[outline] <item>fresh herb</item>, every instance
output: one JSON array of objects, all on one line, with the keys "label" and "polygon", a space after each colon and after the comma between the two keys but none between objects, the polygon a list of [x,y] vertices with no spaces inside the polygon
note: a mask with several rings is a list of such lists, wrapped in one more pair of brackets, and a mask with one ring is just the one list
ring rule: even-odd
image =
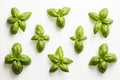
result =
[{"label": "fresh herb", "polygon": [[8,64],[12,64],[12,71],[17,75],[21,73],[23,69],[23,66],[26,66],[31,64],[31,60],[30,57],[24,54],[20,54],[22,53],[22,47],[20,43],[16,43],[15,44],[14,43],[12,47],[11,51],[12,49],[12,54],[8,54],[5,58],[5,63]]},{"label": "fresh herb", "polygon": [[82,41],[86,40],[87,38],[88,37],[84,36],[84,31],[82,26],[80,26],[76,29],[75,34],[75,36],[71,36],[70,39],[73,41],[75,41],[74,46],[75,49],[77,53],[79,53],[83,51],[84,46]]},{"label": "fresh herb", "polygon": [[110,30],[109,29],[109,25],[113,23],[113,20],[109,18],[107,18],[108,14],[108,9],[106,8],[102,8],[104,9],[100,10],[99,14],[95,13],[96,12],[91,12],[90,11],[89,16],[94,22],[95,20],[95,25],[93,29],[94,30],[94,34],[95,34],[100,31],[102,35],[103,35],[106,39],[109,34]]},{"label": "fresh herb", "polygon": [[16,34],[18,32],[19,26],[20,28],[23,32],[26,30],[26,22],[25,21],[29,19],[32,13],[30,12],[25,12],[21,14],[20,15],[20,11],[15,7],[14,6],[11,10],[11,12],[12,16],[7,19],[7,21],[10,25],[11,24],[10,32],[13,34]]},{"label": "fresh herb", "polygon": [[57,18],[56,23],[59,28],[63,28],[65,25],[65,21],[64,16],[68,14],[70,12],[70,8],[68,7],[63,7],[62,9],[58,9],[58,10],[54,8],[48,9],[47,12],[50,16]]},{"label": "fresh herb", "polygon": [[64,57],[64,53],[62,49],[62,47],[58,47],[55,53],[56,54],[48,54],[49,59],[50,59],[53,64],[50,69],[49,72],[55,72],[59,67],[62,71],[66,72],[69,72],[68,66],[67,65],[72,63],[73,61],[69,58]]},{"label": "fresh herb", "polygon": [[109,62],[110,63],[118,61],[117,60],[117,59],[116,55],[112,53],[108,53],[108,48],[107,44],[102,44],[99,48],[99,55],[97,56],[92,57],[89,63],[89,65],[93,66],[97,66],[99,71],[102,73],[104,73],[106,70]]},{"label": "fresh herb", "polygon": [[49,39],[50,39],[48,35],[44,35],[44,30],[42,26],[40,25],[36,25],[35,32],[36,34],[30,39],[33,40],[37,40],[37,44],[36,47],[38,51],[38,52],[42,52],[44,50],[45,46],[45,41],[49,41]]}]

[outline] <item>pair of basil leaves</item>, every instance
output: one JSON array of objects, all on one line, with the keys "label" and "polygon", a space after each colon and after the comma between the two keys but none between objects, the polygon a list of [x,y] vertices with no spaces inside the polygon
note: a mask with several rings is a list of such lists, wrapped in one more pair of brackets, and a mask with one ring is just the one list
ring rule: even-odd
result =
[{"label": "pair of basil leaves", "polygon": [[26,29],[26,22],[25,21],[29,19],[32,13],[30,12],[25,12],[20,14],[20,11],[15,7],[14,6],[11,10],[11,12],[12,16],[8,18],[7,22],[10,24],[11,24],[10,32],[13,34],[16,34],[18,32],[19,28],[24,32]]},{"label": "pair of basil leaves", "polygon": [[24,54],[20,54],[22,53],[22,47],[20,43],[17,43],[13,44],[13,45],[11,49],[12,50],[12,54],[8,54],[5,58],[5,63],[8,64],[12,64],[12,71],[17,75],[21,73],[23,69],[23,66],[27,66],[31,64],[31,60],[30,57]]},{"label": "pair of basil leaves", "polygon": [[67,65],[72,63],[73,62],[70,58],[64,57],[64,53],[62,47],[58,47],[55,53],[56,54],[48,54],[48,58],[50,59],[53,64],[49,70],[49,72],[54,72],[58,69],[60,68],[61,70],[65,72],[69,72],[68,66]]},{"label": "pair of basil leaves", "polygon": [[82,40],[83,41],[87,39],[86,35],[85,37],[84,34],[84,30],[82,26],[81,25],[76,29],[75,34],[75,36],[71,36],[70,39],[73,41],[75,41],[74,46],[76,52],[79,53],[83,51],[84,47]]},{"label": "pair of basil leaves", "polygon": [[51,16],[57,18],[56,23],[59,28],[64,28],[65,24],[65,20],[64,16],[68,14],[70,12],[70,8],[68,7],[64,7],[60,9],[51,8],[47,10],[47,13]]},{"label": "pair of basil leaves", "polygon": [[118,61],[117,60],[117,58],[115,54],[111,53],[108,52],[108,45],[106,44],[102,44],[99,48],[98,53],[99,51],[99,55],[97,56],[92,57],[89,63],[89,65],[93,66],[97,66],[99,71],[102,73],[104,73],[107,69],[107,65],[110,63]]},{"label": "pair of basil leaves", "polygon": [[90,11],[89,16],[94,22],[95,20],[95,25],[93,29],[94,33],[95,34],[100,31],[102,35],[106,38],[109,34],[110,31],[109,26],[109,25],[113,23],[113,20],[109,18],[107,18],[108,14],[108,9],[106,8],[102,8],[104,9],[100,10],[99,14],[95,13],[96,12],[91,12]]}]

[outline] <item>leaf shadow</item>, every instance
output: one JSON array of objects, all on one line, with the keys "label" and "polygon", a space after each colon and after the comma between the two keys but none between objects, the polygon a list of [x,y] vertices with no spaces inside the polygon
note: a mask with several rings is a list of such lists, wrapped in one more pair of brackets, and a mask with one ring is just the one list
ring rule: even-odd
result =
[{"label": "leaf shadow", "polygon": [[4,68],[6,68],[9,73],[10,74],[12,74],[10,76],[14,78],[15,78],[19,75],[15,75],[13,71],[12,70],[12,65],[10,64],[5,64],[4,62],[4,66],[3,64]]}]

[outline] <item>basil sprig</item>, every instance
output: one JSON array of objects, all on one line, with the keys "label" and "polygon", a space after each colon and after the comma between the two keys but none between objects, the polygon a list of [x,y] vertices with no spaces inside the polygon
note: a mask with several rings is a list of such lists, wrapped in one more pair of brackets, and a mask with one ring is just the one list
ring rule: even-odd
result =
[{"label": "basil sprig", "polygon": [[12,64],[12,71],[15,72],[13,73],[17,75],[21,73],[23,69],[23,66],[26,66],[31,64],[31,61],[30,57],[24,54],[20,54],[22,53],[22,47],[20,43],[16,43],[15,44],[14,43],[12,47],[11,51],[12,49],[12,54],[8,54],[5,58],[5,63],[8,64]]},{"label": "basil sprig", "polygon": [[108,14],[108,9],[106,8],[102,8],[104,9],[100,10],[99,14],[95,13],[96,12],[91,12],[90,11],[89,16],[94,22],[95,20],[95,24],[93,29],[94,33],[95,34],[100,31],[102,35],[103,35],[106,39],[109,34],[110,30],[109,29],[109,25],[113,23],[113,20],[109,18],[107,18]]},{"label": "basil sprig", "polygon": [[44,35],[44,30],[42,26],[40,25],[36,25],[35,32],[36,34],[33,36],[32,36],[31,40],[37,40],[37,44],[36,47],[38,51],[38,52],[42,52],[44,50],[45,46],[45,41],[49,41],[50,37],[48,35]]},{"label": "basil sprig", "polygon": [[59,67],[62,71],[66,72],[69,72],[68,66],[67,65],[72,63],[73,61],[69,58],[64,57],[64,53],[62,49],[62,47],[58,47],[55,53],[56,54],[48,54],[49,59],[50,59],[53,64],[49,70],[49,72],[55,72]]},{"label": "basil sprig", "polygon": [[118,61],[117,60],[117,59],[116,55],[112,53],[108,53],[108,45],[107,44],[103,44],[100,46],[98,52],[99,50],[99,55],[97,56],[92,57],[89,63],[89,65],[93,66],[97,66],[99,71],[102,73],[104,73],[106,70],[109,62],[110,63]]},{"label": "basil sprig", "polygon": [[84,36],[84,31],[82,26],[80,26],[76,29],[75,34],[75,36],[71,36],[70,39],[73,41],[75,41],[74,46],[75,49],[77,53],[79,53],[83,51],[84,46],[82,41],[86,40],[87,38],[88,37]]},{"label": "basil sprig", "polygon": [[63,7],[62,9],[58,9],[52,8],[47,10],[47,13],[51,16],[57,18],[56,23],[59,28],[64,28],[65,24],[65,21],[64,16],[68,14],[70,12],[70,8],[68,7]]},{"label": "basil sprig", "polygon": [[20,29],[24,32],[26,29],[26,22],[25,21],[29,19],[32,13],[30,12],[25,12],[20,14],[20,11],[15,7],[14,6],[11,10],[11,12],[12,16],[7,19],[7,21],[10,25],[11,24],[10,32],[13,34],[16,34],[18,31],[20,26]]}]

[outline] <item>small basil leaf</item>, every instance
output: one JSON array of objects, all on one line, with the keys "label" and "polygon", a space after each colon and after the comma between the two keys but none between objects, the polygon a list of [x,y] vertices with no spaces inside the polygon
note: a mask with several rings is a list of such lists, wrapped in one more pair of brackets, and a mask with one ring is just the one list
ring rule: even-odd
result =
[{"label": "small basil leaf", "polygon": [[23,69],[23,67],[19,61],[14,61],[12,64],[12,68],[13,72],[17,75],[21,73]]},{"label": "small basil leaf", "polygon": [[109,18],[105,18],[107,19],[102,20],[102,24],[103,23],[107,25],[114,23],[113,22],[113,20]]},{"label": "small basil leaf", "polygon": [[66,64],[71,64],[73,61],[69,58],[63,58],[63,63]]},{"label": "small basil leaf", "polygon": [[42,26],[40,25],[36,25],[35,32],[36,34],[40,35],[44,35],[44,30]]},{"label": "small basil leaf", "polygon": [[68,66],[64,64],[60,64],[60,69],[65,72],[69,72]]},{"label": "small basil leaf", "polygon": [[65,25],[65,21],[64,17],[57,17],[56,23],[59,28],[63,28]]},{"label": "small basil leaf", "polygon": [[12,34],[16,34],[18,31],[19,27],[18,26],[18,22],[16,22],[11,26],[10,31]]},{"label": "small basil leaf", "polygon": [[19,18],[23,21],[28,20],[30,17],[32,13],[30,12],[25,12],[21,14]]},{"label": "small basil leaf", "polygon": [[66,15],[70,12],[70,8],[68,7],[62,7],[64,8],[60,9],[61,16],[65,16]]},{"label": "small basil leaf", "polygon": [[53,64],[50,69],[49,72],[54,72],[60,67],[56,64]]},{"label": "small basil leaf", "polygon": [[98,70],[102,73],[104,73],[106,71],[107,67],[107,63],[104,61],[98,64]]},{"label": "small basil leaf", "polygon": [[15,7],[14,6],[11,10],[11,13],[13,17],[18,18],[20,14],[20,11]]},{"label": "small basil leaf", "polygon": [[89,63],[89,65],[96,66],[98,63],[99,65],[100,60],[99,56],[94,56],[96,57],[92,57]]},{"label": "small basil leaf", "polygon": [[30,57],[24,54],[18,56],[19,58],[20,63],[23,65],[30,65],[31,64],[31,60]]},{"label": "small basil leaf", "polygon": [[37,42],[37,43],[36,47],[38,51],[38,52],[42,52],[44,50],[45,46],[45,42],[40,40]]},{"label": "small basil leaf", "polygon": [[14,61],[12,64],[12,68],[13,72],[17,75],[21,73],[23,69],[23,67],[19,61]]},{"label": "small basil leaf", "polygon": [[117,60],[117,58],[115,54],[110,53],[108,54],[104,57],[104,60],[109,63],[116,62]]},{"label": "small basil leaf", "polygon": [[84,47],[82,42],[75,41],[74,47],[76,52],[78,53],[82,52],[82,51]]},{"label": "small basil leaf", "polygon": [[86,40],[88,38],[85,36],[80,36],[80,41]]},{"label": "small basil leaf", "polygon": [[48,8],[47,12],[50,16],[54,17],[58,17],[59,15],[58,14],[58,10],[53,8],[49,9]]},{"label": "small basil leaf", "polygon": [[58,63],[58,56],[53,54],[48,54],[49,59],[54,63],[56,63],[54,64]]},{"label": "small basil leaf", "polygon": [[23,32],[26,30],[26,25],[25,21],[20,21],[19,19],[19,25]]},{"label": "small basil leaf", "polygon": [[44,38],[44,40],[49,41],[50,39],[51,38],[47,35],[45,35]]},{"label": "small basil leaf", "polygon": [[100,29],[102,25],[100,21],[98,21],[95,23],[94,29],[94,33],[95,35],[98,31],[99,32]]},{"label": "small basil leaf", "polygon": [[12,50],[12,51],[14,55],[18,55],[21,54],[22,50],[22,47],[20,43],[15,43],[14,45],[13,43]]},{"label": "small basil leaf", "polygon": [[99,15],[98,14],[94,12],[91,12],[87,14],[89,15],[89,16],[92,20],[97,21],[99,20]]},{"label": "small basil leaf", "polygon": [[106,44],[102,44],[99,48],[99,54],[102,58],[103,57],[107,54],[108,54],[108,45]]},{"label": "small basil leaf", "polygon": [[106,8],[102,9],[99,13],[99,15],[101,19],[105,19],[107,17],[108,13],[108,9]]},{"label": "small basil leaf", "polygon": [[15,23],[16,21],[16,19],[12,17],[9,17],[7,20],[8,23],[11,24]]},{"label": "small basil leaf", "polygon": [[56,55],[60,58],[58,59],[62,59],[64,55],[64,53],[62,47],[60,47],[62,46],[58,47],[55,53],[55,55]]},{"label": "small basil leaf", "polygon": [[14,59],[14,56],[12,54],[8,54],[5,58],[5,63],[9,64],[13,63]]},{"label": "small basil leaf", "polygon": [[76,36],[71,36],[70,39],[74,41],[76,40]]},{"label": "small basil leaf", "polygon": [[102,25],[101,28],[101,32],[104,37],[107,38],[108,34],[109,36],[110,29],[109,31],[109,26],[105,25]]},{"label": "small basil leaf", "polygon": [[76,30],[75,32],[76,36],[77,39],[81,38],[79,37],[82,36],[84,35],[84,31],[82,26],[79,26]]},{"label": "small basil leaf", "polygon": [[36,35],[32,36],[31,40],[38,40],[39,39],[39,35]]}]

